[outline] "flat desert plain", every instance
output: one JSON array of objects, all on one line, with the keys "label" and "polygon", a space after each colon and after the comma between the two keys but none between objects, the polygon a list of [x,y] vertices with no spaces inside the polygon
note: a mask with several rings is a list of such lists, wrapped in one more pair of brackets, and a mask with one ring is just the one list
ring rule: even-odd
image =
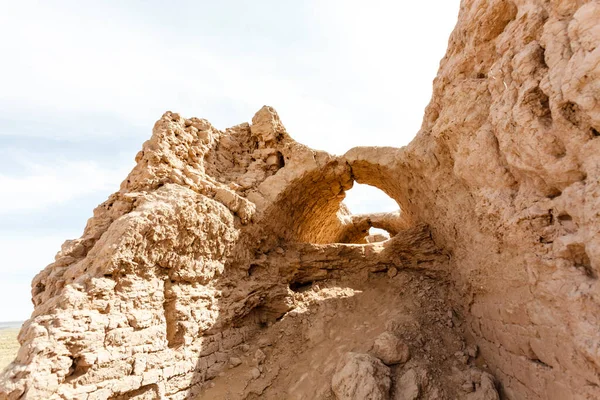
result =
[{"label": "flat desert plain", "polygon": [[0,329],[0,370],[4,369],[8,364],[13,361],[19,348],[19,344],[17,340],[18,328],[8,328],[4,329]]}]

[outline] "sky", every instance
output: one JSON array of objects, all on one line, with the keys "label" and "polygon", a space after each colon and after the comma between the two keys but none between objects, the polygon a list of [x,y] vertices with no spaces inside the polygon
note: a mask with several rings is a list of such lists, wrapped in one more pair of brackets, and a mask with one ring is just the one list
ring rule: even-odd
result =
[{"label": "sky", "polygon": [[[150,135],[153,124],[167,110],[207,119],[220,130],[249,120],[264,105],[274,106],[292,137],[311,147],[340,155],[355,146],[403,146],[409,143],[421,126],[423,112],[431,96],[431,86],[458,14],[459,0],[423,0],[416,2],[339,0],[181,1],[130,0],[126,1],[0,1],[0,50],[4,62],[0,63],[0,251],[0,321],[25,321],[31,313],[30,282],[34,275],[52,262],[63,241],[79,237],[94,207],[114,192],[133,166],[135,154]],[[379,190],[359,185],[348,192],[347,203],[354,213],[395,210],[398,206]]]}]

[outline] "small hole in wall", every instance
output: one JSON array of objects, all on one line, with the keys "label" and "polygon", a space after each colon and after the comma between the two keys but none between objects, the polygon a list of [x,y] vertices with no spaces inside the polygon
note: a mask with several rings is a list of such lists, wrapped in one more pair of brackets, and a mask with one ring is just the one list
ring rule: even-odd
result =
[{"label": "small hole in wall", "polygon": [[540,46],[539,50],[540,50],[538,54],[539,54],[539,63],[542,67],[543,68],[548,68],[545,57],[545,51],[546,49],[544,47]]},{"label": "small hole in wall", "polygon": [[591,264],[585,245],[581,243],[574,243],[567,246],[568,252],[569,252],[568,257],[572,262],[574,267],[579,270],[585,275],[589,278],[594,279],[598,279],[597,273]]},{"label": "small hole in wall", "polygon": [[70,356],[69,357],[72,361],[72,363],[69,369],[69,375],[71,375],[76,370],[77,366],[77,361],[74,357]]},{"label": "small hole in wall", "polygon": [[66,382],[71,382],[85,374],[89,370],[91,366],[81,366],[81,357],[69,356],[72,361],[69,371],[65,379]]},{"label": "small hole in wall", "polygon": [[539,359],[535,358],[534,359],[530,359],[530,361],[542,367],[543,368],[549,369],[553,369],[553,367],[545,363]]},{"label": "small hole in wall", "polygon": [[282,153],[278,151],[278,152],[271,154],[268,158],[267,156],[266,162],[267,164],[269,169],[273,171],[277,171],[285,166],[285,158]]},{"label": "small hole in wall", "polygon": [[600,136],[600,132],[596,129],[595,128],[591,128],[590,131],[593,137],[598,137]]},{"label": "small hole in wall", "polygon": [[44,284],[43,283],[39,283],[34,287],[33,291],[35,292],[33,294],[34,296],[44,292],[45,290],[46,289]]},{"label": "small hole in wall", "polygon": [[581,120],[580,107],[575,103],[571,102],[567,102],[561,106],[560,109],[562,116],[568,121],[575,126],[580,126],[582,122]]},{"label": "small hole in wall", "polygon": [[314,282],[310,281],[308,282],[291,282],[289,286],[292,291],[299,293],[307,291],[311,289],[313,283]]},{"label": "small hole in wall", "polygon": [[285,165],[285,159],[282,153],[277,151],[278,163],[279,168],[283,168]]},{"label": "small hole in wall", "polygon": [[255,264],[251,264],[248,270],[248,276],[253,276],[257,271],[259,267],[259,265]]},{"label": "small hole in wall", "polygon": [[523,95],[522,105],[526,107],[529,111],[535,117],[545,126],[552,126],[552,114],[550,108],[549,101],[549,97],[538,87],[533,88],[535,89],[530,90]]},{"label": "small hole in wall", "polygon": [[546,195],[547,198],[552,199],[553,199],[561,195],[562,193],[563,192],[556,188],[550,188],[550,189]]},{"label": "small hole in wall", "polygon": [[572,221],[572,217],[568,214],[561,214],[557,217],[559,221]]},{"label": "small hole in wall", "polygon": [[390,235],[386,230],[373,227],[369,229],[367,239],[366,239],[368,243],[372,243],[384,241],[390,238]]}]

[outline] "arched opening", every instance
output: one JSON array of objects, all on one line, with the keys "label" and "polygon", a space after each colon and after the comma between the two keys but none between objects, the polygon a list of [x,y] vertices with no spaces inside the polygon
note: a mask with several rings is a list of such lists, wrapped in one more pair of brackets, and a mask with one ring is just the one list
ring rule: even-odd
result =
[{"label": "arched opening", "polygon": [[361,224],[362,232],[354,235],[354,238],[348,240],[352,242],[365,243],[371,243],[384,241],[388,239],[396,233],[397,229],[388,230],[390,223],[384,223],[383,220],[390,220],[394,219],[393,214],[400,216],[398,203],[379,188],[365,184],[354,183],[353,187],[345,193],[344,203],[352,215],[354,220],[363,220],[366,222]]},{"label": "arched opening", "polygon": [[383,229],[371,227],[368,232],[368,234],[365,239],[367,243],[371,243],[380,242],[390,239],[391,236],[390,233]]},{"label": "arched opening", "polygon": [[363,214],[368,214],[386,212],[392,212],[399,209],[397,202],[380,189],[370,185],[357,183],[355,182],[352,188],[346,192],[346,196],[344,202],[351,213],[356,215]]},{"label": "arched opening", "polygon": [[[363,244],[387,240],[408,226],[401,216],[399,204],[375,183],[362,184],[358,183],[349,164],[334,159],[318,169],[313,170],[292,181],[264,215],[267,229],[272,229],[274,235],[267,235],[283,242],[292,242],[322,244],[334,243]],[[372,228],[379,229],[370,232]]]}]

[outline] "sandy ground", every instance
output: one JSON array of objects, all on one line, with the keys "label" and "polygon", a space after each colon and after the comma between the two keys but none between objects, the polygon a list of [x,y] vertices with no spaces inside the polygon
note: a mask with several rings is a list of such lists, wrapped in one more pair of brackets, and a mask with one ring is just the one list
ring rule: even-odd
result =
[{"label": "sandy ground", "polygon": [[[465,354],[467,344],[462,334],[463,326],[458,310],[454,310],[448,295],[450,289],[446,284],[415,271],[405,270],[387,274],[383,272],[344,277],[340,280],[321,281],[296,293],[294,300],[296,308],[248,339],[233,352],[228,373],[218,374],[195,399],[225,400],[242,398],[251,399],[334,399],[331,389],[332,376],[342,355],[348,352],[369,353],[376,338],[383,332],[392,332],[410,347],[410,360],[405,364],[398,364],[390,367],[395,386],[409,369],[423,378],[419,386],[423,398],[455,399],[465,395],[459,388],[469,385],[472,390],[475,386],[470,379],[471,368],[468,364],[469,358],[475,363],[476,349],[471,357]],[[397,394],[394,398],[407,398]]]},{"label": "sandy ground", "polygon": [[19,346],[17,339],[17,335],[20,329],[12,328],[10,329],[0,329],[0,370],[4,369],[10,362],[12,362],[18,350]]}]

